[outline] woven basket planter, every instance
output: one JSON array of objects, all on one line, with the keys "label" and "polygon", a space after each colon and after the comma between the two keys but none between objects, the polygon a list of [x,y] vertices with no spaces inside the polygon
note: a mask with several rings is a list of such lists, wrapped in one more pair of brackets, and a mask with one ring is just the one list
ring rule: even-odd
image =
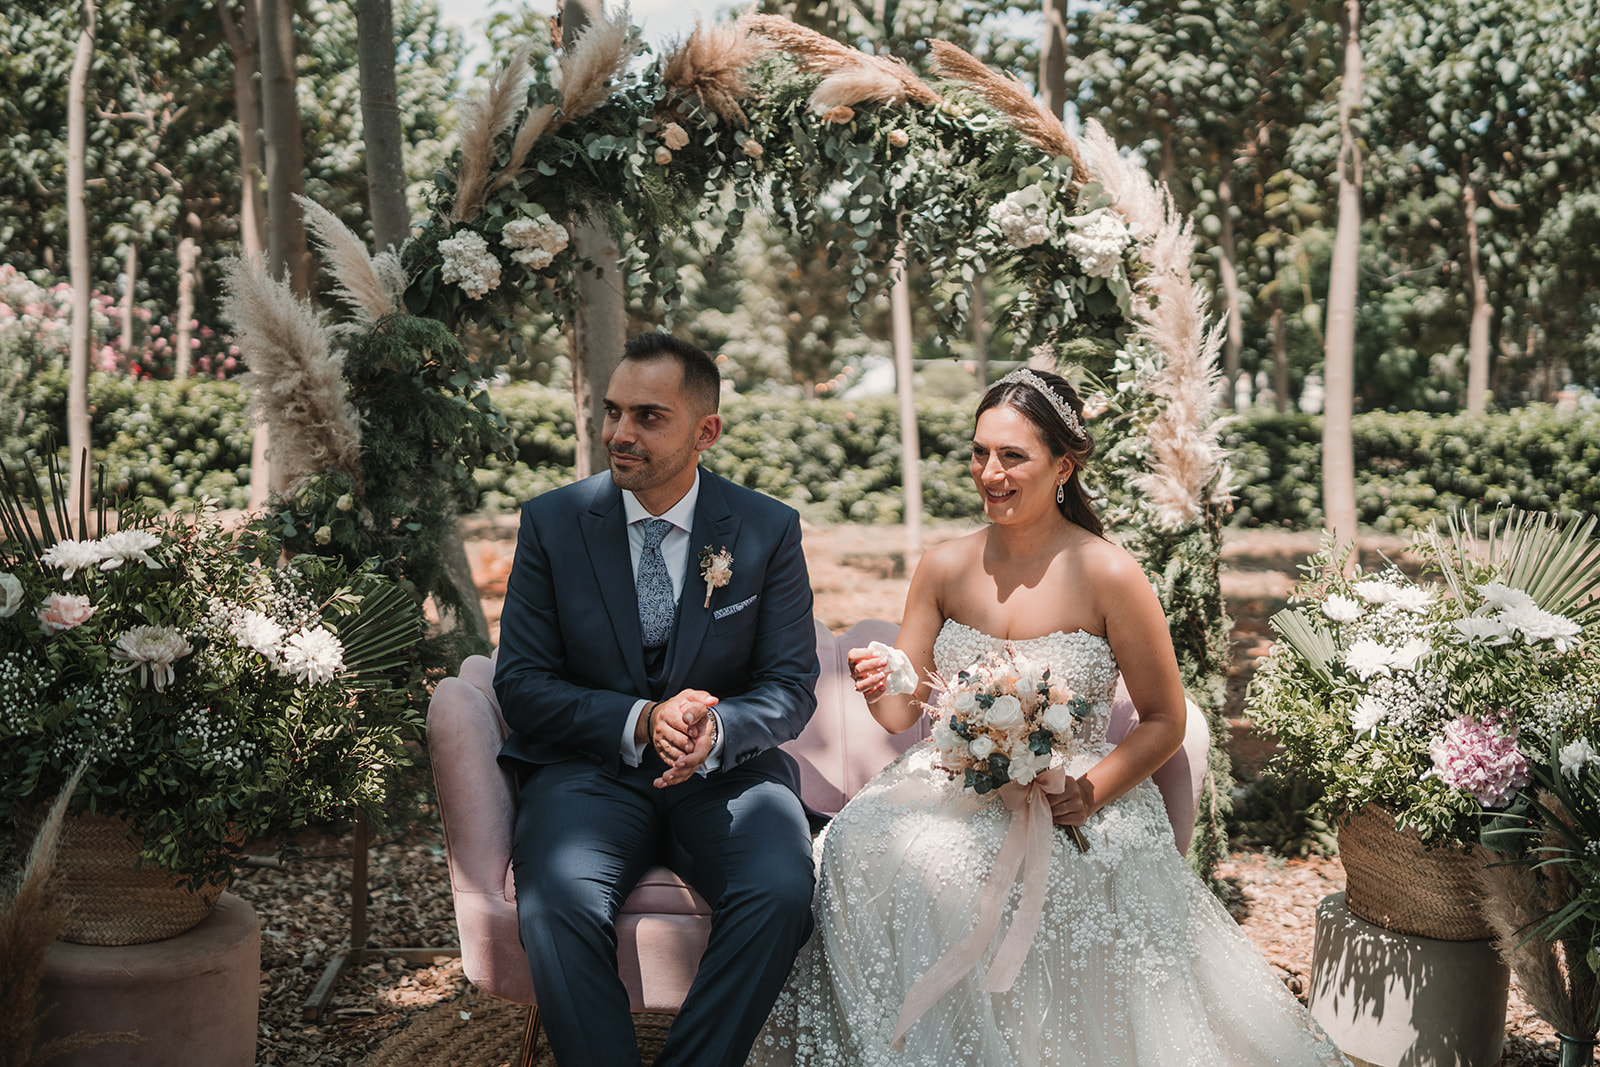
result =
[{"label": "woven basket planter", "polygon": [[1414,829],[1397,827],[1389,812],[1371,804],[1338,830],[1339,855],[1347,876],[1346,905],[1358,918],[1398,933],[1447,941],[1483,940],[1494,936],[1479,908],[1473,858],[1448,847],[1427,849]]},{"label": "woven basket planter", "polygon": [[59,940],[78,944],[112,946],[140,944],[177,936],[199,924],[212,912],[227,883],[204,884],[197,892],[182,886],[176,877],[155,865],[137,866],[140,845],[127,820],[117,817],[81,814],[65,817],[52,886],[70,911]]}]

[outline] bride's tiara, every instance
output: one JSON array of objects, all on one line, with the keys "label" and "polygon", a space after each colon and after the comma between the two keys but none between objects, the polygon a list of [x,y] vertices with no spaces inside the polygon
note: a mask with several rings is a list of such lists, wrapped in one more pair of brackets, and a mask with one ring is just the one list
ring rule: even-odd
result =
[{"label": "bride's tiara", "polygon": [[1041,377],[1028,367],[1021,367],[1007,374],[1000,380],[1000,384],[1023,383],[1029,385],[1042,394],[1057,412],[1069,432],[1079,438],[1087,438],[1083,422],[1066,401]]}]

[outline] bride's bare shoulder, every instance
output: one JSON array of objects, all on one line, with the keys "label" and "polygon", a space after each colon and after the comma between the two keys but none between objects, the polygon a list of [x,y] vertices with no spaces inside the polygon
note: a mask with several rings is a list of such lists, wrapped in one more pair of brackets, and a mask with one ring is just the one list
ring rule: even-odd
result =
[{"label": "bride's bare shoulder", "polygon": [[918,565],[918,574],[928,579],[941,580],[955,574],[965,573],[971,566],[974,560],[981,557],[985,531],[981,529],[951,540],[941,542],[925,550]]},{"label": "bride's bare shoulder", "polygon": [[1098,537],[1088,536],[1081,541],[1078,549],[1079,557],[1092,580],[1098,585],[1103,583],[1103,588],[1114,589],[1133,583],[1143,586],[1148,586],[1148,580],[1138,560],[1120,546],[1111,541]]}]

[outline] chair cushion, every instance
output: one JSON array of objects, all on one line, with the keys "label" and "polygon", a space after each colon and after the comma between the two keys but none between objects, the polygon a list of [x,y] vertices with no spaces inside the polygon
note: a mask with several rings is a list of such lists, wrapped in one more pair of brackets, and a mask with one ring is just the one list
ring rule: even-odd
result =
[{"label": "chair cushion", "polygon": [[665,914],[710,916],[712,911],[705,901],[675,873],[664,867],[656,866],[647,870],[623,904],[620,914]]}]

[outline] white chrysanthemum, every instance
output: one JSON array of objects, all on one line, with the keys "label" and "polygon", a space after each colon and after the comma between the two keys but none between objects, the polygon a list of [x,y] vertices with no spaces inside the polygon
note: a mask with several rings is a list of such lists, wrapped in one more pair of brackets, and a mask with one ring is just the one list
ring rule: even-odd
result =
[{"label": "white chrysanthemum", "polygon": [[1367,580],[1357,583],[1353,587],[1354,591],[1369,603],[1374,604],[1387,604],[1393,600],[1398,587],[1388,582],[1377,580]]},{"label": "white chrysanthemum", "polygon": [[123,661],[126,665],[117,669],[120,674],[139,668],[141,686],[152,685],[157,692],[163,692],[175,679],[173,663],[194,650],[181,631],[170,627],[145,625],[132,628],[118,638],[111,652],[112,658]]},{"label": "white chrysanthemum", "polygon": [[1560,772],[1567,777],[1575,777],[1586,763],[1600,762],[1600,756],[1587,738],[1580,738],[1562,747],[1559,751]]},{"label": "white chrysanthemum", "polygon": [[1511,629],[1498,617],[1473,616],[1453,621],[1452,625],[1463,637],[1467,643],[1484,643],[1491,646],[1504,645],[1512,639]]},{"label": "white chrysanthemum", "polygon": [[1433,599],[1434,591],[1416,586],[1396,586],[1390,602],[1401,609],[1416,614],[1425,613]]},{"label": "white chrysanthemum", "polygon": [[1044,243],[1050,239],[1049,220],[1049,204],[1042,191],[1035,185],[1013,192],[990,208],[989,221],[1013,248],[1020,249]]},{"label": "white chrysanthemum", "polygon": [[1122,262],[1123,253],[1130,241],[1127,225],[1121,218],[1104,207],[1073,221],[1073,227],[1065,235],[1065,244],[1082,265],[1086,275],[1093,277],[1110,277]]},{"label": "white chrysanthemum", "polygon": [[240,646],[252,649],[275,662],[279,656],[285,633],[284,627],[263,613],[251,610],[243,610],[232,620],[231,633]]},{"label": "white chrysanthemum", "polygon": [[1392,660],[1392,650],[1374,640],[1364,639],[1354,643],[1345,654],[1344,666],[1361,680],[1366,681],[1378,674],[1390,675]]},{"label": "white chrysanthemum", "polygon": [[1490,582],[1478,586],[1477,590],[1483,596],[1485,607],[1493,611],[1503,611],[1520,608],[1537,608],[1537,604],[1531,596],[1523,590],[1497,582]]},{"label": "white chrysanthemum", "polygon": [[1499,617],[1502,623],[1520,632],[1528,645],[1543,640],[1551,640],[1558,650],[1564,652],[1577,646],[1581,628],[1574,622],[1564,616],[1549,612],[1531,603],[1525,606],[1518,606],[1502,611]]},{"label": "white chrysanthemum", "polygon": [[1397,649],[1390,649],[1390,664],[1393,668],[1409,671],[1414,670],[1418,661],[1428,655],[1432,650],[1431,644],[1426,640],[1419,638],[1411,638]]},{"label": "white chrysanthemum", "polygon": [[289,637],[284,646],[282,655],[285,672],[295,675],[299,682],[318,684],[335,679],[343,668],[343,650],[341,642],[323,626],[300,631]]},{"label": "white chrysanthemum", "polygon": [[442,278],[446,283],[457,282],[470,298],[477,299],[500,284],[501,263],[488,249],[487,241],[474,230],[463,230],[455,236],[438,243],[438,249],[442,257]]},{"label": "white chrysanthemum", "polygon": [[40,556],[41,561],[47,565],[57,567],[63,571],[63,580],[70,581],[78,571],[97,567],[105,558],[100,543],[95,541],[62,540],[55,543]]},{"label": "white chrysanthemum", "polygon": [[9,572],[0,572],[0,618],[9,618],[19,611],[25,599],[25,593],[19,580]]},{"label": "white chrysanthemum", "polygon": [[147,554],[162,544],[159,536],[144,530],[125,530],[109,534],[100,540],[99,546],[103,559],[99,569],[106,571],[116,569],[124,563],[133,561],[140,562],[150,569],[160,569],[160,565]]},{"label": "white chrysanthemum", "polygon": [[1364,611],[1360,603],[1352,598],[1337,594],[1330,594],[1322,605],[1322,610],[1325,616],[1334,621],[1342,623],[1352,622],[1361,617]]},{"label": "white chrysanthemum", "polygon": [[539,270],[549,265],[557,255],[567,247],[570,239],[567,229],[545,212],[536,218],[519,217],[507,223],[501,234],[502,243],[513,250],[512,258],[530,269]]},{"label": "white chrysanthemum", "polygon": [[1351,713],[1352,727],[1357,735],[1369,732],[1374,733],[1387,714],[1387,710],[1382,702],[1369,695],[1364,695],[1358,701]]}]

